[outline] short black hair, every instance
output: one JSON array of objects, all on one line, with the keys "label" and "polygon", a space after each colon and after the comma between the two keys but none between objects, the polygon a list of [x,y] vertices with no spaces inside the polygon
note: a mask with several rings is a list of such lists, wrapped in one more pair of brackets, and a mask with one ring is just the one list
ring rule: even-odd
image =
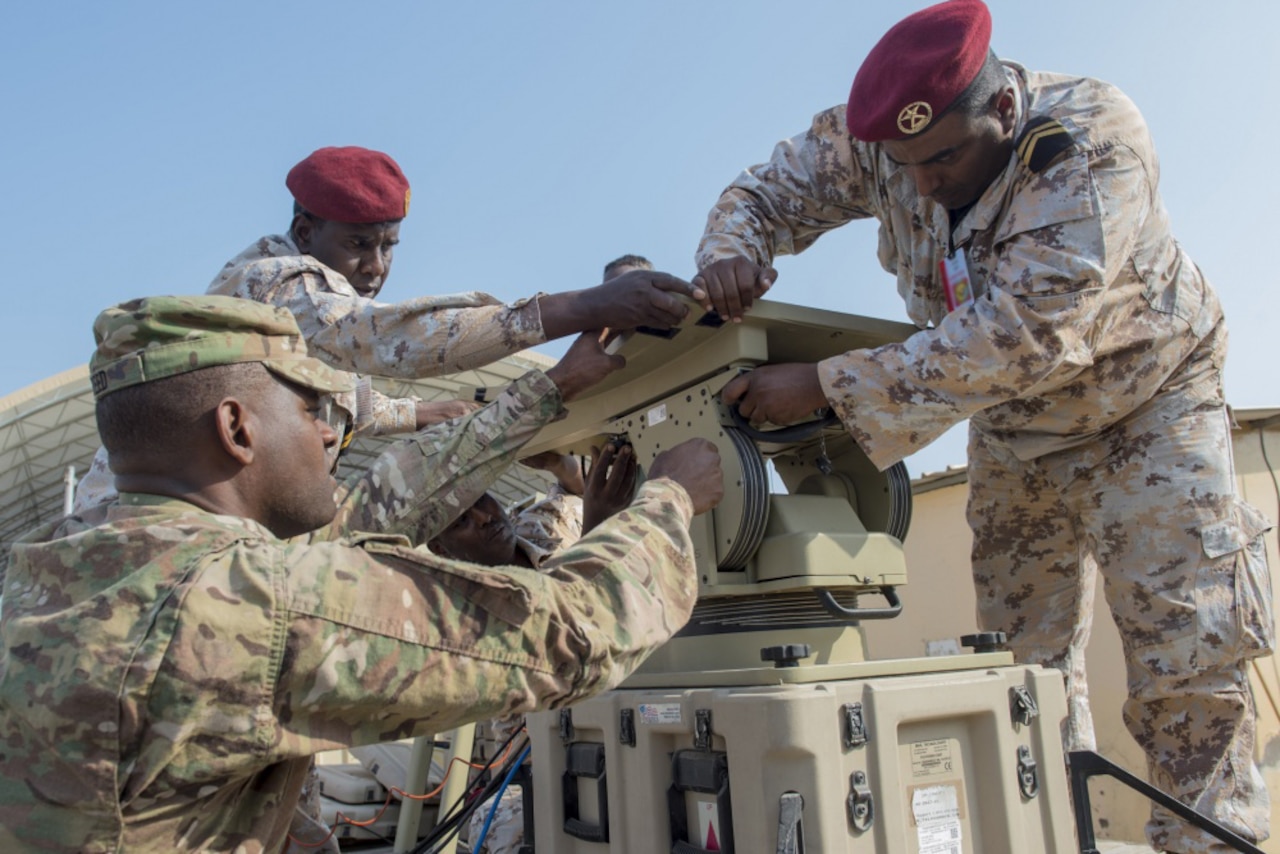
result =
[{"label": "short black hair", "polygon": [[644,270],[653,270],[653,264],[646,258],[642,256],[633,254],[627,254],[617,258],[605,265],[603,272],[603,280],[606,281],[614,277],[617,268],[626,266],[633,267]]},{"label": "short black hair", "polygon": [[256,392],[272,379],[270,372],[259,361],[214,366],[123,388],[97,400],[95,411],[100,438],[109,455],[132,455],[145,452],[159,459],[167,459],[188,446],[192,435],[225,397],[231,394],[239,396]]},{"label": "short black hair", "polygon": [[944,114],[955,112],[961,113],[969,117],[978,117],[986,113],[991,106],[992,99],[1007,83],[1004,67],[994,52],[988,51],[987,57],[975,78],[947,109]]}]

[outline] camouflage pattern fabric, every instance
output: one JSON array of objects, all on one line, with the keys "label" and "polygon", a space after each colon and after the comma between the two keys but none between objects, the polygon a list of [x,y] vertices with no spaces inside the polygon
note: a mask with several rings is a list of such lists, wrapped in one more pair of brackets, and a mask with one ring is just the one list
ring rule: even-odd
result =
[{"label": "camouflage pattern fabric", "polygon": [[581,498],[566,492],[558,483],[552,485],[544,498],[519,513],[513,522],[518,545],[529,557],[534,567],[540,567],[544,560],[565,545],[575,542],[582,535],[583,521],[583,502]]},{"label": "camouflage pattern fabric", "polygon": [[[362,476],[340,488],[338,513],[330,527],[310,535],[310,539],[326,538],[347,530],[402,534],[415,543],[425,543],[440,532],[478,499],[515,460],[516,452],[559,412],[558,389],[541,372],[531,372],[485,407],[462,420],[427,428],[416,442],[397,443],[386,450]],[[291,834],[297,839],[322,839],[326,833],[317,798],[309,801],[307,790],[319,787],[314,766],[309,772]],[[557,518],[549,509],[534,510],[554,499],[548,498],[525,511],[545,533],[547,522]],[[537,567],[556,549],[541,548],[526,539],[517,539]],[[523,715],[505,723],[513,730],[523,723]],[[567,542],[577,541],[580,527]],[[317,850],[298,845],[298,851]]]},{"label": "camouflage pattern fabric", "polygon": [[[514,521],[517,545],[529,558],[534,567],[541,569],[551,556],[565,546],[576,542],[582,535],[582,499],[565,491],[559,484],[552,484],[545,498],[522,511]],[[502,797],[496,811],[482,850],[486,854],[517,854],[524,841],[523,804],[519,787],[509,787]],[[524,715],[517,715],[485,722],[483,726],[489,738],[503,743],[524,725]],[[491,804],[491,799],[478,809],[470,823],[470,840],[478,839]]]},{"label": "camouflage pattern fabric", "polygon": [[[1066,677],[1070,714],[1063,728],[1067,749],[1095,749],[1085,681],[1084,654],[1090,631],[1095,578],[1102,574],[1105,596],[1124,642],[1130,698],[1123,709],[1126,726],[1148,756],[1152,782],[1244,837],[1253,839],[1267,828],[1269,808],[1265,786],[1252,761],[1256,726],[1244,662],[1274,650],[1271,585],[1262,537],[1272,524],[1236,495],[1227,414],[1221,406],[1209,406],[1188,414],[1156,413],[1118,427],[1087,446],[1023,462],[1007,444],[978,429],[971,429],[969,520],[974,532],[973,566],[981,629],[1005,631],[1017,659],[1059,668]],[[1230,851],[1159,808],[1147,830],[1153,845],[1160,850],[1208,852]]]},{"label": "camouflage pattern fabric", "polygon": [[[208,292],[241,297],[282,306],[293,312],[314,356],[335,367],[358,374],[413,379],[437,376],[487,365],[506,356],[547,341],[535,297],[504,305],[490,295],[475,291],[451,295],[417,297],[389,304],[359,296],[345,278],[310,256],[302,254],[288,236],[264,236],[227,264],[208,286]],[[376,434],[410,432],[416,423],[412,400],[389,399],[370,389],[369,406],[357,413],[357,426],[369,423]]]},{"label": "camouflage pattern fabric", "polygon": [[[952,230],[948,210],[917,194],[910,171],[889,160],[880,145],[857,142],[846,132],[844,106],[819,113],[808,132],[779,144],[769,162],[749,169],[720,196],[697,254],[698,266],[738,255],[766,265],[777,255],[803,251],[825,232],[859,218],[879,220],[879,261],[892,275],[918,332],[902,343],[844,354],[818,364],[819,378],[831,405],[864,451],[882,469],[930,443],[956,422],[970,419],[971,449],[1001,449],[998,467],[979,454],[970,462],[975,535],[974,572],[985,625],[1021,636],[1020,654],[1063,668],[1073,684],[1067,746],[1092,741],[1079,655],[1088,632],[1088,608],[1068,605],[1089,596],[1094,562],[1112,590],[1151,591],[1154,574],[1169,572],[1180,587],[1196,579],[1197,565],[1218,568],[1201,574],[1181,619],[1166,627],[1117,615],[1129,654],[1132,696],[1127,711],[1157,780],[1251,839],[1267,837],[1266,796],[1250,756],[1254,712],[1242,662],[1256,651],[1234,642],[1198,654],[1206,673],[1170,686],[1169,674],[1151,674],[1144,653],[1185,637],[1186,621],[1221,621],[1224,609],[1248,606],[1232,600],[1232,552],[1210,542],[1234,515],[1229,438],[1202,425],[1200,412],[1222,412],[1226,330],[1216,293],[1172,236],[1158,188],[1158,168],[1152,140],[1137,108],[1116,88],[1096,80],[1033,72],[1004,63],[1018,98],[1015,137],[1033,120],[1056,119],[1072,137],[1070,149],[1034,170],[1016,151],[1005,169]],[[1160,481],[1178,456],[1154,452],[1145,464],[1135,446],[1104,462],[1095,455],[1111,443],[1149,434],[1152,442],[1178,447],[1206,461],[1200,470],[1179,469],[1176,488],[1134,477],[1107,487],[1086,519],[1085,484],[1025,480],[1020,473],[1051,460],[1080,466],[1100,489],[1106,468],[1131,463]],[[954,249],[964,249],[977,300],[948,313],[938,263]],[[1185,836],[1157,812],[1149,835],[1177,850],[1219,851],[1209,837]],[[1131,560],[1111,559],[1118,540],[1163,537],[1161,550],[1125,549]],[[1105,536],[1096,543],[1050,542],[1057,527]],[[1172,760],[1170,733],[1186,733],[1192,718],[1195,748]],[[1253,565],[1240,576],[1259,586],[1267,568]],[[1213,496],[1210,507],[1187,507],[1191,492]],[[1219,722],[1208,724],[1209,709],[1221,710]],[[1026,538],[1016,557],[1004,552]]]},{"label": "camouflage pattern fabric", "polygon": [[313,757],[307,770],[297,806],[294,811],[283,854],[340,854],[341,850],[337,837],[330,832],[331,828],[324,820],[321,799],[321,782]]},{"label": "camouflage pattern fabric", "polygon": [[414,544],[425,544],[472,506],[515,462],[521,448],[563,411],[558,388],[544,373],[534,370],[526,374],[486,406],[462,418],[435,425],[417,433],[412,440],[394,443],[372,463],[365,473],[340,487],[338,511],[332,524],[309,535],[312,540],[341,538],[351,531],[401,535]]},{"label": "camouflage pattern fabric", "polygon": [[[416,429],[416,398],[390,398],[373,389],[369,375],[420,379],[486,365],[510,354],[545,341],[536,299],[521,300],[506,307],[487,294],[472,292],[452,296],[422,297],[390,305],[359,297],[344,277],[309,256],[303,255],[288,236],[266,236],[228,262],[210,284],[207,293],[249,299],[290,309],[301,329],[311,354],[332,366],[354,373],[355,391],[339,395],[339,403],[355,414],[355,429],[378,435],[409,433]],[[115,499],[114,479],[105,450],[100,448],[76,489],[73,513]]]},{"label": "camouflage pattern fabric", "polygon": [[[371,464],[367,472],[340,486],[336,498],[340,507],[333,523],[311,537],[340,536],[342,531],[353,530],[401,534],[416,544],[424,543],[444,529],[479,498],[515,461],[514,454],[560,411],[559,390],[540,371],[531,371],[503,391],[494,401],[462,419],[457,419],[422,430],[417,441],[392,444]],[[78,487],[73,515],[89,519],[89,509],[117,498],[106,452],[100,448],[89,472]],[[571,511],[553,511],[545,507],[533,513],[528,531],[541,546],[527,540],[541,562],[555,547],[547,547],[549,532],[568,521],[552,523],[563,513],[567,518]],[[580,519],[576,533],[562,541],[575,541],[581,529]],[[535,529],[542,529],[541,540]]]},{"label": "camouflage pattern fabric", "polygon": [[282,846],[314,752],[448,730],[466,721],[560,706],[615,686],[687,620],[698,590],[687,526],[693,509],[683,488],[663,480],[645,483],[631,507],[546,563],[543,571],[485,568],[441,559],[395,535],[358,533],[347,539],[281,542],[254,521],[210,514],[177,499],[133,494],[93,511],[103,520],[92,528],[72,516],[31,535],[13,549],[0,620],[5,657],[0,686],[0,837],[5,851],[278,851]]},{"label": "camouflage pattern fabric", "polygon": [[468,839],[472,845],[471,854],[516,854],[524,843],[524,828],[522,788],[518,786],[510,786],[502,793],[483,844],[477,850],[475,846],[493,804],[493,798],[486,800],[473,815],[468,826],[469,832]]},{"label": "camouflage pattern fabric", "polygon": [[105,448],[100,446],[96,452],[87,471],[76,486],[72,511],[73,515],[81,515],[93,507],[114,501],[118,495],[114,483],[114,474],[110,471],[109,458]]},{"label": "camouflage pattern fabric", "polygon": [[[820,113],[808,133],[779,144],[770,163],[753,168],[732,184],[712,212],[697,258],[700,267],[722,257],[741,255],[765,264],[778,254],[802,251],[824,232],[855,219],[874,217],[880,221],[880,262],[896,279],[911,319],[926,329],[899,344],[845,354],[820,363],[819,372],[827,396],[864,451],[882,469],[923,447],[965,417],[1005,439],[1024,460],[1082,443],[1161,396],[1182,395],[1188,410],[1221,399],[1218,374],[1226,349],[1204,355],[1192,373],[1183,363],[1223,319],[1215,293],[1173,238],[1156,187],[1158,174],[1153,146],[1139,112],[1123,94],[1100,81],[1028,72],[1010,63],[1010,78],[1020,96],[1018,128],[1031,116],[1051,115],[1079,138],[1078,150],[1037,174],[1016,157],[951,233],[946,209],[917,195],[910,172],[889,160],[879,145],[856,142],[846,132],[843,106]],[[966,248],[969,273],[979,297],[973,305],[948,314],[937,265],[952,248]]]},{"label": "camouflage pattern fabric", "polygon": [[259,363],[272,372],[299,385],[326,393],[354,391],[351,377],[310,356],[293,318],[285,309],[230,297],[208,296],[159,296],[128,301],[102,311],[93,324],[96,348],[88,366],[95,399],[124,388],[215,366],[243,363]]},{"label": "camouflage pattern fabric", "polygon": [[[429,428],[414,441],[394,444],[364,473],[339,487],[339,507],[333,524],[304,538],[308,541],[337,538],[344,529],[383,533],[402,532],[409,536],[427,539],[449,524],[462,508],[470,506],[515,459],[522,446],[561,411],[558,389],[549,379],[537,371],[527,374],[487,406],[456,423]],[[289,830],[295,840],[314,842],[324,838],[328,830],[321,819],[316,798],[308,799],[308,786],[315,787],[314,768],[303,773],[303,789]],[[77,521],[85,529],[105,521],[108,508],[95,505]],[[289,850],[337,850],[332,839],[321,848],[291,843]]]},{"label": "camouflage pattern fabric", "polygon": [[[256,330],[254,336],[245,336],[225,326],[225,313],[234,298],[216,295],[153,297],[127,302],[102,312],[94,326],[97,346],[88,368],[95,397],[135,384],[214,365],[258,361],[290,381],[331,393],[351,412],[355,404],[355,376],[334,369],[309,356],[295,320],[285,309],[244,300],[235,300],[235,310],[244,314],[242,328]],[[88,470],[76,488],[73,514],[80,514],[93,506],[115,500],[116,492],[106,449],[99,447]]]}]

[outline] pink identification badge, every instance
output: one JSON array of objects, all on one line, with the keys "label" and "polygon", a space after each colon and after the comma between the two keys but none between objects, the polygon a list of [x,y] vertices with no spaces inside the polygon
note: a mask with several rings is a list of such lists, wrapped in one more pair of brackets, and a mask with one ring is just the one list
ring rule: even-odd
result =
[{"label": "pink identification badge", "polygon": [[974,300],[973,290],[968,271],[965,250],[961,248],[952,254],[943,257],[939,264],[940,272],[947,303],[948,311],[971,304]]}]

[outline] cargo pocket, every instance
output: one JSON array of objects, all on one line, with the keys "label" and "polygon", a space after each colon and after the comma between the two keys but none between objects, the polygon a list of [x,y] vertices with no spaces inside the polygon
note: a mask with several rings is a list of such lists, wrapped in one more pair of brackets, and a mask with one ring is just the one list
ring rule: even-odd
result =
[{"label": "cargo pocket", "polygon": [[1198,663],[1200,667],[1249,659],[1269,654],[1274,651],[1275,639],[1272,587],[1264,539],[1264,534],[1274,526],[1264,515],[1246,502],[1237,501],[1230,518],[1202,529],[1202,544],[1205,556],[1211,560],[1203,568],[1197,585],[1196,596],[1199,626]]}]

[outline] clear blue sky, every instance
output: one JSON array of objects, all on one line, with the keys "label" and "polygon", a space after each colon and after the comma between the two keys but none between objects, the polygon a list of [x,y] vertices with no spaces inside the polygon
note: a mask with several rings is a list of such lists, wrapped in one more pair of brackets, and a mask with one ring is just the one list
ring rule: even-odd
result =
[{"label": "clear blue sky", "polygon": [[[401,163],[415,191],[385,298],[480,289],[505,298],[595,284],[603,262],[628,251],[647,255],[661,268],[688,278],[706,212],[739,169],[766,158],[776,141],[805,129],[813,113],[842,101],[861,58],[889,25],[926,2],[532,2],[348,2],[10,2],[0,37],[0,221],[11,265],[0,354],[0,396],[88,360],[95,313],[124,298],[167,292],[201,292],[222,263],[259,236],[287,228],[291,201],[282,181],[289,167],[318,146],[356,144],[388,151]],[[1178,236],[1223,295],[1232,332],[1228,395],[1236,406],[1280,404],[1273,366],[1280,242],[1273,232],[1280,3],[1096,0],[1051,4],[995,0],[993,47],[1033,68],[1093,75],[1121,85],[1146,113],[1161,156],[1164,196]],[[894,319],[906,319],[890,278],[875,264],[875,225],[860,222],[825,237],[805,255],[780,261],[776,299]],[[963,461],[963,438],[955,431],[908,462],[914,474]]]}]

